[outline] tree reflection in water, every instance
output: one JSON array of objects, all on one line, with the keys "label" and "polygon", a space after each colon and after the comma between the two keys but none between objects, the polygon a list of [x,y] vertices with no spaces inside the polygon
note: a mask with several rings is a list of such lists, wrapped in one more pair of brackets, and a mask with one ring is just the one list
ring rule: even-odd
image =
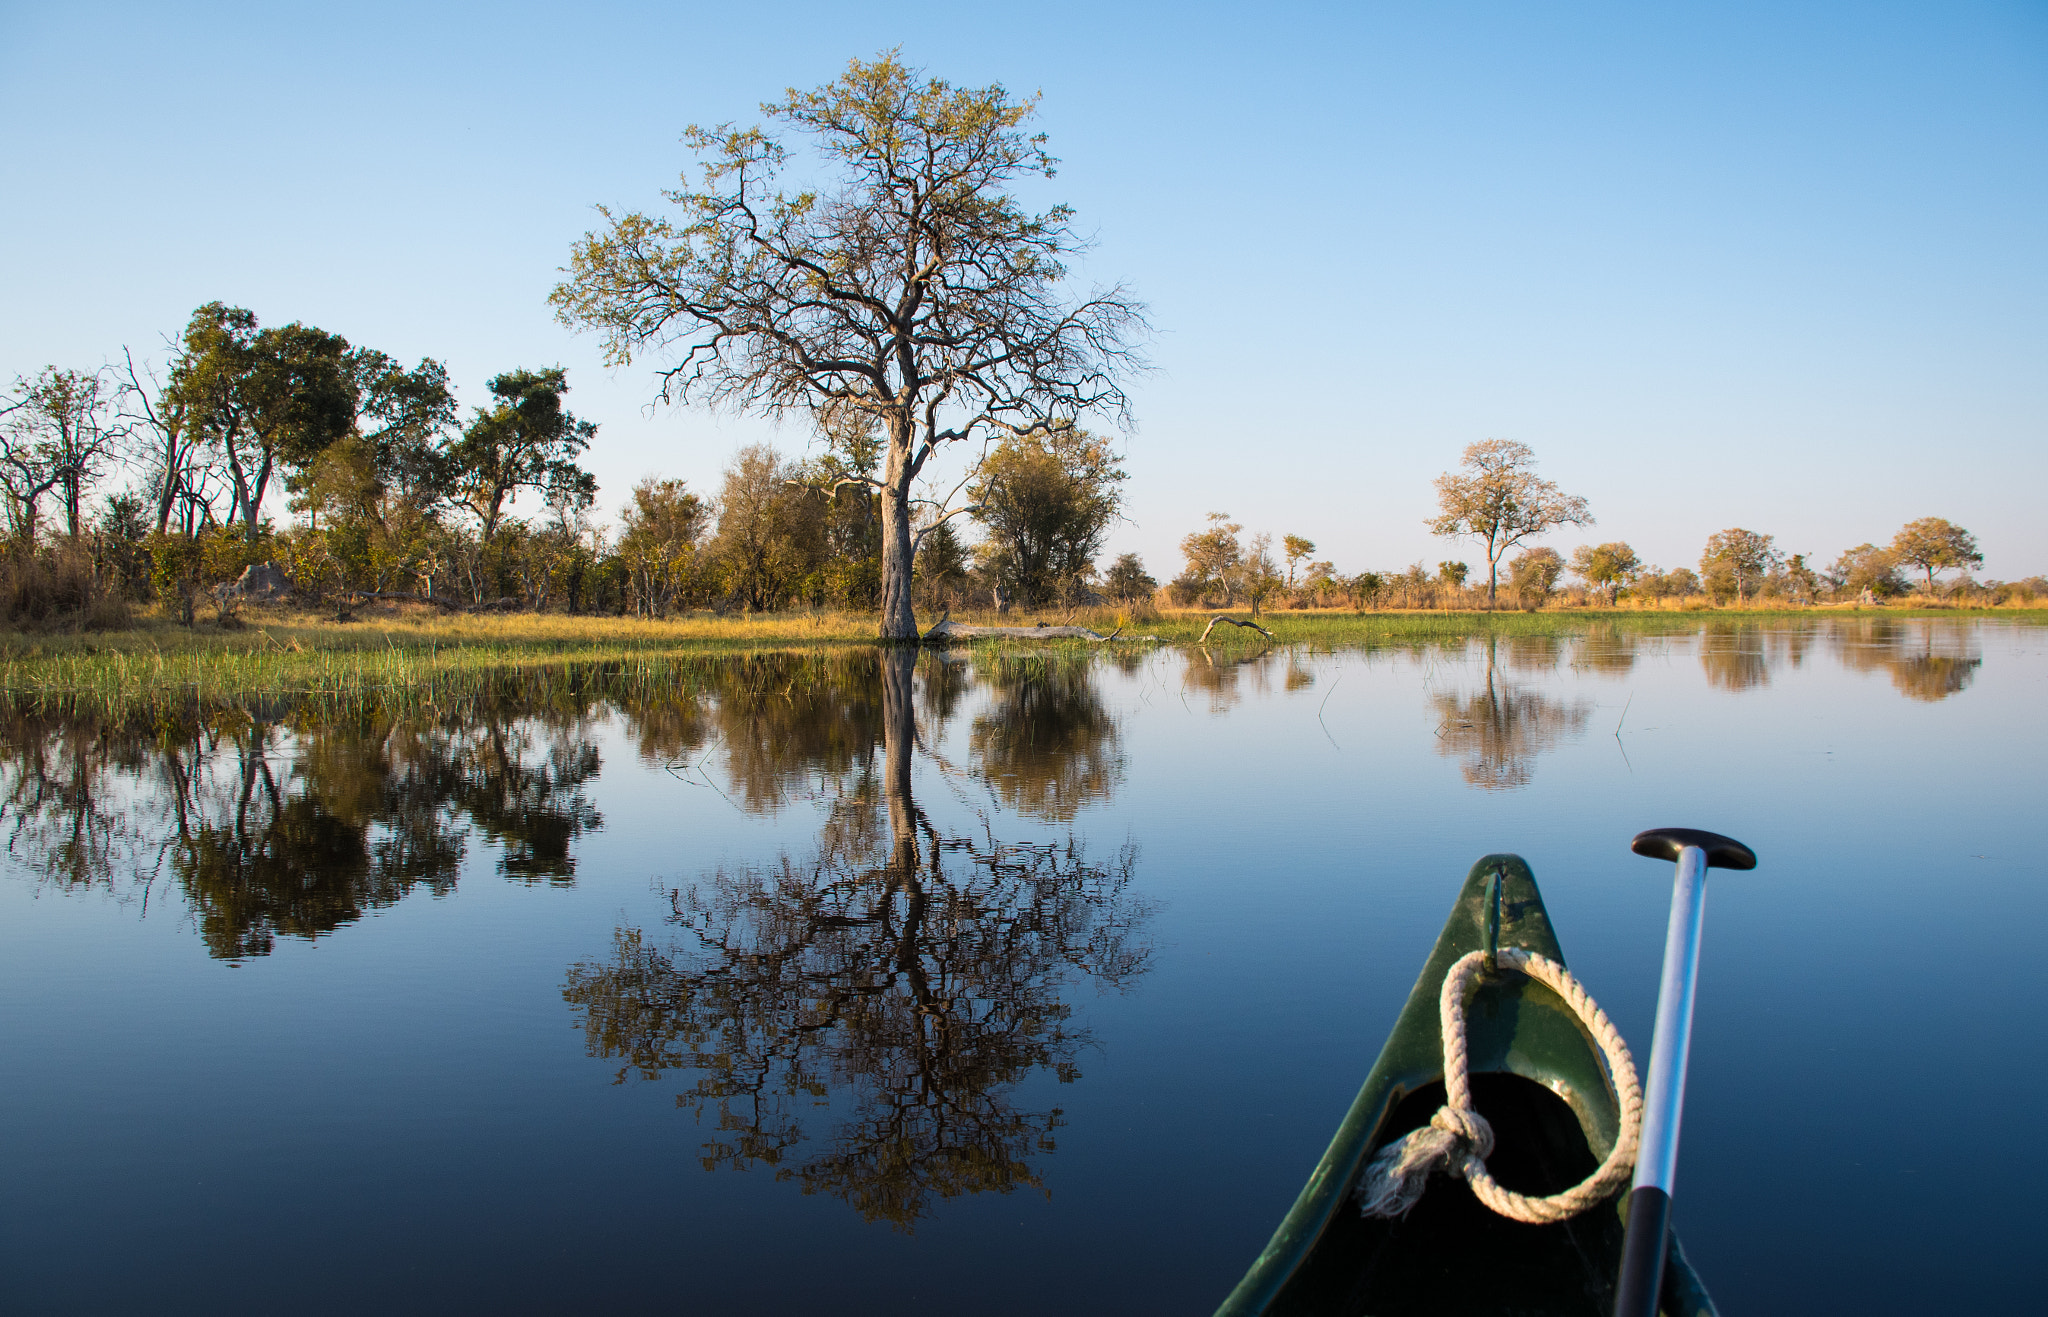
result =
[{"label": "tree reflection in water", "polygon": [[1271,689],[1270,672],[1274,658],[1273,651],[1262,649],[1251,654],[1234,656],[1226,650],[1220,657],[1204,645],[1186,660],[1183,675],[1183,688],[1206,693],[1209,698],[1209,711],[1213,714],[1225,713],[1245,698],[1247,684],[1252,691],[1263,693]]},{"label": "tree reflection in water", "polygon": [[[687,1068],[699,1074],[678,1105],[716,1120],[705,1168],[767,1166],[808,1193],[828,1193],[907,1232],[943,1198],[1043,1185],[1033,1159],[1053,1149],[1061,1109],[1020,1102],[1016,1089],[1039,1071],[1070,1083],[1087,1040],[1062,993],[1077,981],[1122,988],[1145,971],[1150,953],[1140,935],[1148,911],[1129,891],[1137,856],[1131,844],[1098,863],[1073,836],[1053,843],[1004,842],[985,817],[974,831],[942,831],[913,798],[911,768],[917,732],[916,654],[892,650],[877,659],[882,761],[847,784],[811,853],[758,867],[721,870],[671,894],[670,941],[663,947],[640,928],[620,928],[609,959],[571,967],[565,989],[593,1055],[621,1062],[617,1082]],[[975,751],[1000,793],[1061,819],[1084,792],[1073,784],[1102,783],[1106,717],[1079,669],[1071,677],[996,675],[997,700],[1040,729],[1034,738],[981,737]],[[927,715],[950,708],[962,676],[958,666],[928,656],[923,704]],[[829,1132],[806,1128],[812,1111],[835,1106]],[[1084,762],[1079,770],[1052,763],[1061,753]]]},{"label": "tree reflection in water", "polygon": [[[1499,673],[1500,642],[1491,636],[1486,640],[1486,677],[1484,689],[1468,694],[1453,690],[1434,693],[1431,698],[1440,720],[1437,732],[1439,754],[1465,757],[1460,771],[1468,784],[1486,790],[1507,790],[1526,786],[1532,777],[1535,759],[1563,738],[1583,731],[1594,707],[1591,701],[1557,699],[1530,687],[1516,686]],[[1560,652],[1552,646],[1514,645],[1508,651],[1516,667],[1554,667]]]},{"label": "tree reflection in water", "polygon": [[1844,667],[1864,673],[1883,668],[1900,694],[1920,702],[1936,702],[1967,689],[1984,661],[1975,632],[1958,628],[1938,628],[1925,621],[1908,622],[1881,618],[1862,618],[1833,632]]},{"label": "tree reflection in water", "polygon": [[973,719],[969,743],[984,777],[1005,804],[1031,817],[1054,822],[1071,821],[1078,807],[1108,798],[1121,780],[1125,764],[1114,719],[1096,692],[1089,657],[1058,656],[1021,659],[999,657],[977,666],[976,675],[986,679],[996,697],[987,711]]},{"label": "tree reflection in water", "polygon": [[10,853],[43,879],[68,888],[97,887],[145,899],[167,877],[192,910],[208,952],[226,960],[268,954],[279,936],[315,939],[420,889],[439,894],[453,888],[473,829],[500,845],[500,872],[523,882],[573,882],[572,841],[603,822],[586,791],[601,765],[585,726],[586,701],[563,706],[511,698],[464,701],[437,713],[407,717],[378,712],[323,718],[300,717],[281,710],[115,720],[12,714],[5,723],[0,788]]}]

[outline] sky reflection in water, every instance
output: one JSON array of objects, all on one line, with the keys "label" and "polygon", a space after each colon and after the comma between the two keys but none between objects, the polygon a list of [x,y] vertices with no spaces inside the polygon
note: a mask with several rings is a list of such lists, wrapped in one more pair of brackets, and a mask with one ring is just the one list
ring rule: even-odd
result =
[{"label": "sky reflection in water", "polygon": [[[1655,823],[1719,827],[1755,845],[1765,867],[1715,885],[1680,1202],[1689,1249],[1730,1310],[1793,1311],[1853,1295],[1865,1311],[1907,1311],[1936,1296],[1966,1241],[2037,1231],[2043,1214],[1995,1191],[1930,1205],[1908,1149],[1927,1110],[1961,1138],[2040,1078],[2030,1061],[1984,1076],[1968,1049],[2040,1035],[2037,981],[1998,948],[2030,943],[2043,903],[2002,823],[2037,811],[2044,662],[2040,629],[1869,618],[1467,638],[1325,654],[1290,649],[992,655],[770,654],[642,671],[527,672],[429,708],[320,718],[301,708],[91,722],[14,712],[0,731],[0,789],[12,880],[0,886],[5,1110],[19,1131],[5,1162],[6,1280],[38,1308],[265,1306],[264,1285],[314,1288],[334,1308],[448,1301],[542,1307],[671,1296],[747,1311],[895,1308],[909,1295],[977,1310],[1204,1311],[1229,1286],[1299,1186],[1381,1041],[1472,857],[1499,848],[1531,857],[1574,965],[1645,1052],[1666,881],[1624,853],[1627,834]],[[2017,1262],[1966,1281],[1985,1303],[2021,1291]],[[2032,1133],[2012,1155],[2024,1182],[2048,1166]],[[225,1301],[204,1276],[244,1268],[252,1288]],[[1907,951],[1917,978],[1875,963]]]}]

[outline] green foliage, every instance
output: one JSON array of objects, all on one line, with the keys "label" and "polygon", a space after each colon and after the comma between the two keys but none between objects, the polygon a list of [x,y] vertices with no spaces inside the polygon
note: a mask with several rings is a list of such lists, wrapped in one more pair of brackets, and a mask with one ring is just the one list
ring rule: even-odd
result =
[{"label": "green foliage", "polygon": [[709,508],[678,479],[663,480],[647,477],[634,486],[632,502],[624,509],[616,555],[624,568],[632,590],[634,611],[644,616],[665,617],[676,604],[701,590],[697,548],[709,520]]},{"label": "green foliage", "polygon": [[1301,536],[1289,534],[1283,537],[1283,550],[1286,563],[1286,586],[1290,589],[1294,588],[1297,564],[1303,560],[1308,559],[1316,550],[1316,543]]},{"label": "green foliage", "polygon": [[1438,564],[1438,580],[1455,589],[1462,589],[1467,578],[1469,570],[1467,564],[1461,561],[1443,561]]},{"label": "green foliage", "polygon": [[245,536],[252,544],[261,533],[261,508],[268,488],[280,469],[301,470],[354,427],[359,394],[346,339],[296,322],[278,328],[260,329],[253,313],[215,301],[199,308],[188,323],[167,392],[209,453],[225,468],[232,487],[227,520],[242,520]]},{"label": "green foliage", "polygon": [[1776,548],[1773,537],[1741,528],[1732,528],[1710,535],[1700,560],[1700,575],[1706,592],[1719,602],[1732,597],[1740,604],[1757,593],[1768,575],[1783,564],[1783,557]]},{"label": "green foliage", "polygon": [[1518,554],[1510,563],[1510,580],[1512,588],[1524,608],[1533,611],[1541,607],[1553,592],[1565,569],[1564,558],[1549,546],[1538,546]]},{"label": "green foliage", "polygon": [[1258,616],[1265,601],[1282,586],[1283,581],[1271,552],[1271,538],[1269,534],[1259,533],[1253,537],[1245,552],[1240,568],[1239,586],[1244,596],[1251,605],[1253,617]]},{"label": "green foliage", "polygon": [[1583,497],[1565,495],[1556,484],[1536,477],[1534,451],[1519,442],[1486,439],[1467,446],[1463,455],[1464,475],[1446,473],[1435,479],[1440,513],[1426,523],[1435,535],[1476,539],[1484,545],[1489,565],[1488,594],[1489,608],[1496,603],[1499,561],[1511,547],[1563,524],[1589,526],[1594,520]]},{"label": "green foliage", "polygon": [[546,493],[550,500],[580,511],[595,501],[595,479],[575,462],[596,432],[595,424],[575,418],[561,403],[568,388],[565,369],[556,366],[537,371],[518,369],[492,378],[487,385],[500,402],[489,411],[479,408],[460,439],[445,454],[447,484],[457,502],[476,518],[485,544],[495,536],[507,500],[524,490]]},{"label": "green foliage", "polygon": [[1898,559],[1891,549],[1866,543],[1845,551],[1827,571],[1826,580],[1838,596],[1860,597],[1867,593],[1871,598],[1880,600],[1898,597],[1906,593],[1909,587],[1899,572]]},{"label": "green foliage", "polygon": [[1924,570],[1929,593],[1933,592],[1935,573],[1950,569],[1964,569],[1982,565],[1983,557],[1970,533],[1943,518],[1929,517],[1910,522],[1898,532],[1890,546],[1892,555],[1899,564]]},{"label": "green foliage", "polygon": [[1081,580],[1091,574],[1093,560],[1118,513],[1125,474],[1108,442],[1081,429],[1062,427],[1006,438],[983,462],[970,492],[975,520],[987,529],[983,560],[992,581],[1023,607],[1036,607],[1072,596]]},{"label": "green foliage", "polygon": [[1114,560],[1104,577],[1105,593],[1111,598],[1125,604],[1149,602],[1158,588],[1157,580],[1145,572],[1140,556],[1135,553],[1124,553]]},{"label": "green foliage", "polygon": [[64,515],[66,535],[75,543],[85,530],[85,501],[88,490],[115,458],[125,430],[113,414],[113,393],[105,371],[60,370],[52,365],[32,379],[16,379],[14,400],[0,407],[0,497],[17,545],[32,545],[36,537],[39,502],[44,495],[55,492]]},{"label": "green foliage", "polygon": [[1640,575],[1632,588],[1632,593],[1648,599],[1686,598],[1704,594],[1704,588],[1698,576],[1688,568],[1677,568],[1667,573],[1652,565]]},{"label": "green foliage", "polygon": [[[890,639],[912,639],[912,490],[936,452],[1002,435],[1058,432],[1092,411],[1120,414],[1128,403],[1118,379],[1136,359],[1129,340],[1144,327],[1140,308],[1119,288],[1072,300],[1064,294],[1065,259],[1083,246],[1064,205],[1031,214],[1008,191],[1015,180],[1053,172],[1043,137],[1023,131],[1035,102],[1013,100],[1001,85],[962,89],[909,68],[890,52],[873,61],[851,60],[842,79],[763,107],[773,127],[690,127],[683,138],[699,161],[694,177],[666,195],[681,213],[676,220],[602,210],[606,227],[576,243],[567,275],[550,299],[563,322],[601,332],[608,361],[620,365],[651,351],[666,357],[661,397],[777,413],[795,410],[823,418],[858,412],[881,440],[882,634]],[[814,186],[785,189],[780,177],[793,159],[825,167]],[[1035,590],[1043,578],[1027,551],[1006,545]],[[793,155],[777,131],[793,132],[810,150]]]},{"label": "green foliage", "polygon": [[1812,603],[1817,600],[1820,587],[1820,577],[1808,564],[1806,554],[1791,555],[1784,569],[1783,576],[1784,591],[1794,602]]},{"label": "green foliage", "polygon": [[950,519],[937,523],[924,531],[915,556],[914,575],[927,606],[951,606],[968,582],[968,554]]},{"label": "green foliage", "polygon": [[1634,550],[1625,542],[1610,542],[1595,546],[1582,544],[1574,550],[1570,563],[1571,570],[1591,587],[1605,592],[1609,605],[1615,604],[1620,591],[1642,574],[1643,566]]},{"label": "green foliage", "polygon": [[725,596],[751,611],[778,609],[822,586],[820,571],[826,564],[825,495],[801,481],[798,469],[782,460],[771,447],[756,445],[743,448],[726,470],[716,534],[708,550]]},{"label": "green foliage", "polygon": [[1187,604],[1215,594],[1226,605],[1236,602],[1243,578],[1244,550],[1237,537],[1243,529],[1241,524],[1229,521],[1227,512],[1212,512],[1207,516],[1208,528],[1190,534],[1182,540],[1181,547],[1187,565],[1173,586],[1175,601]]}]

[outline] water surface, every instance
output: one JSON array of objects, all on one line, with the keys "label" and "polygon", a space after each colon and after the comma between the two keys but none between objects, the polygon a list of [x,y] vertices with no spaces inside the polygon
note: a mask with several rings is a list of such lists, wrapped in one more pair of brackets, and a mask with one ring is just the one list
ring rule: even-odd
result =
[{"label": "water surface", "polygon": [[[1245,648],[903,656],[848,652],[511,674],[455,697],[340,713],[293,706],[81,720],[14,711],[0,728],[0,1115],[0,1288],[21,1311],[571,1310],[619,1302],[705,1312],[1207,1312],[1231,1286],[1300,1188],[1397,1014],[1472,859],[1509,849],[1531,860],[1571,963],[1645,1057],[1671,871],[1625,849],[1643,826],[1707,826],[1752,844],[1763,866],[1713,880],[1676,1214],[1694,1261],[1728,1312],[1915,1312],[2029,1304],[2048,1139],[2025,1118],[2042,1081],[2039,927],[2048,910],[2027,827],[2040,811],[2048,629],[1863,618],[1412,643],[1333,652]],[[1958,1177],[1957,1148],[1994,1175]]]}]

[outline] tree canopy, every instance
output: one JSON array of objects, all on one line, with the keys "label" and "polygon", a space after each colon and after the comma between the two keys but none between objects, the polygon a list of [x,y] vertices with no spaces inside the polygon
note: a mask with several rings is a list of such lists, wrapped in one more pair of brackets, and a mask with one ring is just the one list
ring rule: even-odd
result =
[{"label": "tree canopy", "polygon": [[232,488],[229,521],[240,519],[251,542],[259,535],[262,503],[278,468],[302,469],[355,427],[358,396],[347,339],[297,322],[262,330],[252,312],[214,301],[196,310],[188,325],[169,385],[179,407],[222,463]]},{"label": "tree canopy", "polygon": [[811,187],[780,188],[791,150],[769,127],[690,127],[684,139],[699,161],[697,182],[667,192],[679,220],[603,210],[606,226],[578,242],[552,301],[563,322],[600,333],[608,361],[623,365],[646,353],[660,356],[661,397],[780,414],[793,409],[816,417],[846,407],[872,418],[885,441],[880,472],[868,477],[882,501],[882,637],[916,638],[910,586],[914,551],[913,489],[935,453],[948,446],[1043,432],[1095,411],[1127,413],[1122,377],[1140,363],[1132,342],[1144,326],[1142,309],[1121,286],[1070,298],[1065,261],[1084,246],[1065,205],[1030,214],[1007,190],[1017,178],[1054,173],[1043,135],[1024,131],[1036,101],[1015,101],[1001,85],[965,89],[925,76],[888,52],[873,61],[853,60],[840,80],[761,107],[773,127],[801,138],[829,173]]},{"label": "tree canopy", "polygon": [[597,431],[594,424],[577,418],[561,404],[568,387],[563,367],[538,370],[515,370],[492,378],[487,385],[499,403],[489,411],[479,408],[460,440],[447,453],[451,486],[458,501],[476,517],[486,544],[495,536],[507,500],[522,490],[545,491],[585,507],[595,498],[595,480],[575,463]]},{"label": "tree canopy", "polygon": [[1581,545],[1574,550],[1570,563],[1571,570],[1590,585],[1605,591],[1610,605],[1614,603],[1619,591],[1642,573],[1643,565],[1634,550],[1626,542],[1610,542],[1598,545]]},{"label": "tree canopy", "polygon": [[970,491],[976,520],[987,528],[986,556],[993,573],[1017,603],[1030,607],[1058,600],[1091,571],[1093,561],[1116,517],[1124,474],[1107,442],[1082,430],[1063,427],[1004,440],[981,465],[979,479]]},{"label": "tree canopy", "polygon": [[1446,473],[1435,479],[1440,513],[1426,523],[1437,536],[1473,538],[1484,545],[1488,561],[1488,607],[1496,606],[1499,559],[1512,547],[1566,523],[1585,527],[1594,523],[1585,498],[1564,494],[1556,484],[1534,475],[1535,455],[1528,446],[1514,441],[1491,439],[1468,445],[1462,459],[1464,474]]},{"label": "tree canopy", "polygon": [[1924,570],[1929,590],[1933,590],[1935,573],[1949,569],[1963,569],[1982,565],[1983,557],[1970,533],[1943,518],[1929,517],[1916,520],[1903,527],[1894,538],[1891,548],[1897,562]]},{"label": "tree canopy", "polygon": [[1709,536],[1700,561],[1701,577],[1707,589],[1716,594],[1733,593],[1740,604],[1756,592],[1768,575],[1783,563],[1783,556],[1777,549],[1772,536],[1740,528],[1730,528]]}]

